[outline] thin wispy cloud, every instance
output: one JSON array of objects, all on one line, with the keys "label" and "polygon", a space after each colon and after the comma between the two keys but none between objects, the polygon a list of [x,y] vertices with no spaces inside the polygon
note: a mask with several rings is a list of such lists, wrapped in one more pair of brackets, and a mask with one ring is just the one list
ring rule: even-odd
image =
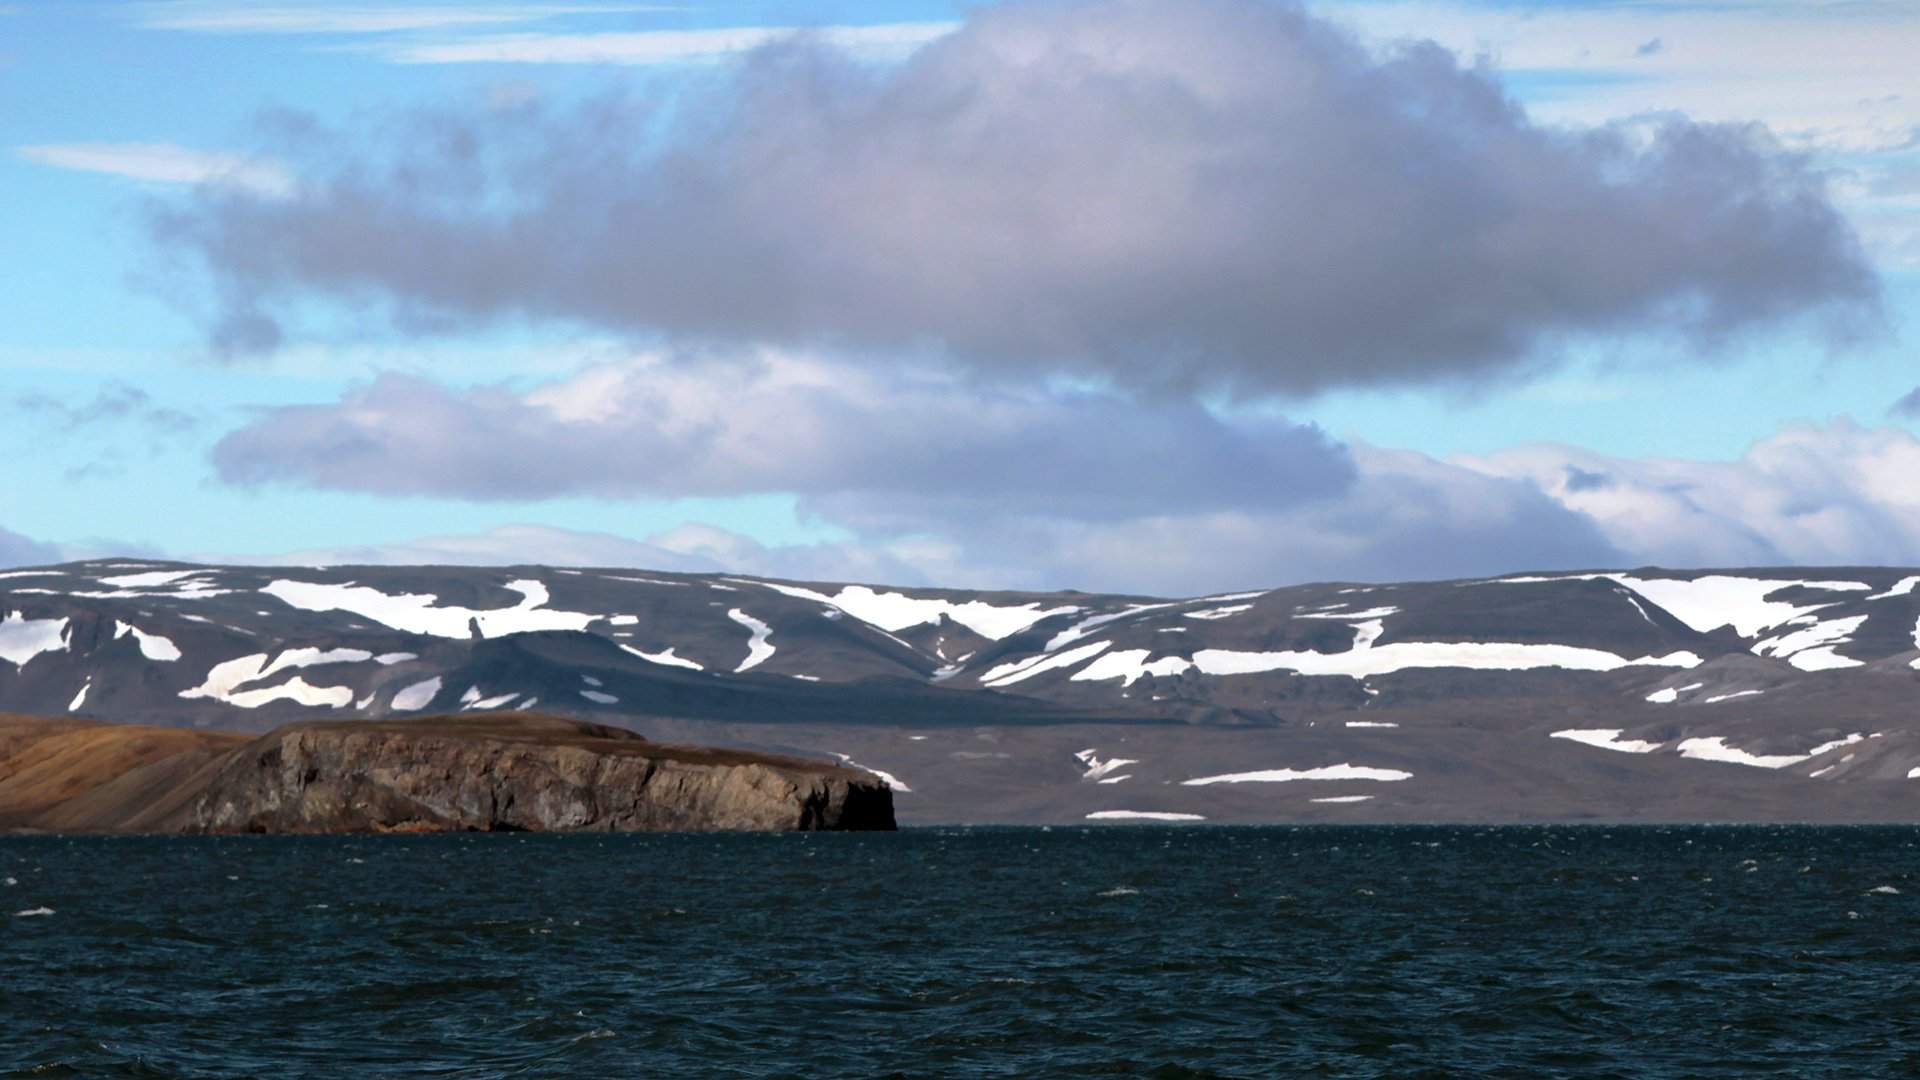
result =
[{"label": "thin wispy cloud", "polygon": [[282,198],[292,192],[295,181],[288,170],[272,161],[246,155],[198,150],[169,143],[78,143],[19,146],[15,152],[24,159],[57,168],[114,175],[150,183],[224,186],[267,198]]},{"label": "thin wispy cloud", "polygon": [[951,22],[909,22],[888,24],[810,28],[778,27],[735,27],[708,29],[594,33],[538,33],[489,35],[458,41],[397,46],[383,52],[387,59],[408,64],[505,63],[644,65],[726,56],[800,36],[857,52],[905,52],[950,33],[959,25]]},{"label": "thin wispy cloud", "polygon": [[380,34],[413,31],[521,24],[570,15],[598,15],[672,10],[676,8],[651,5],[476,5],[461,6],[309,5],[262,5],[175,0],[141,5],[135,9],[135,20],[147,28],[218,33],[319,34]]}]

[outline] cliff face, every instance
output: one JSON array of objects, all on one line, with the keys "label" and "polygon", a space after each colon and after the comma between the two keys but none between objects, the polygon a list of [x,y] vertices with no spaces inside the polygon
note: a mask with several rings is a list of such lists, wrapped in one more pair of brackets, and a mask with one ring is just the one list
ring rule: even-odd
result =
[{"label": "cliff face", "polygon": [[[802,759],[654,743],[622,729],[530,714],[490,714],[388,722],[350,722],[292,725],[240,745],[148,759],[13,824],[30,827],[100,831],[271,832],[480,831],[651,831],[893,829],[891,790],[871,774]],[[113,734],[111,724],[87,727]]]}]

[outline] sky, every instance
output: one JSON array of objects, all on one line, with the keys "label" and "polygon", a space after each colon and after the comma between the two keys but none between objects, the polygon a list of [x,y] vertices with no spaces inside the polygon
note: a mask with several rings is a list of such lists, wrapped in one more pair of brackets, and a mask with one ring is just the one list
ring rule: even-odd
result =
[{"label": "sky", "polygon": [[1322,580],[1372,581],[1595,567],[1920,564],[1920,6],[1898,0],[1597,0],[1593,2],[1173,0],[312,3],[111,0],[0,4],[0,566],[110,555],[231,562],[617,565],[900,584],[1183,595]]}]

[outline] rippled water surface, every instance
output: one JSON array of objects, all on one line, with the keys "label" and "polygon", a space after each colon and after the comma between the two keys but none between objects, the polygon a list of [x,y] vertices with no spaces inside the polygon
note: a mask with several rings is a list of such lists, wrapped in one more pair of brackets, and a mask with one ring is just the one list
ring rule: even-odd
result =
[{"label": "rippled water surface", "polygon": [[1904,828],[1379,828],[918,829],[893,835],[0,839],[0,1076],[1353,1076],[1880,1077],[1920,1073],[1920,830]]}]

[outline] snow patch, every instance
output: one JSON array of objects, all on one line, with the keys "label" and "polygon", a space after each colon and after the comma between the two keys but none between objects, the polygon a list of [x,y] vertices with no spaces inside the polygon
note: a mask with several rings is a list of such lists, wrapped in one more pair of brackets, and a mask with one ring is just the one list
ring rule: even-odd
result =
[{"label": "snow patch", "polygon": [[82,686],[66,708],[68,712],[76,712],[82,707],[91,688],[91,679],[88,679]]},{"label": "snow patch", "polygon": [[1399,728],[1399,724],[1395,722],[1357,721],[1345,721],[1345,728],[1364,728],[1386,729]]},{"label": "snow patch", "polygon": [[1214,620],[1227,618],[1252,609],[1253,604],[1242,604],[1182,613],[1183,617],[1192,619],[1205,620]]},{"label": "snow patch", "polygon": [[203,569],[182,571],[160,571],[98,578],[101,584],[123,589],[156,589],[193,576],[210,573]]},{"label": "snow patch", "polygon": [[604,705],[618,704],[620,700],[617,696],[599,691],[589,690],[581,690],[579,695],[590,701]]},{"label": "snow patch", "polygon": [[482,609],[436,605],[436,594],[388,594],[371,587],[350,584],[321,584],[279,579],[259,590],[299,609],[313,611],[346,611],[405,632],[457,639],[471,638],[471,625],[477,622],[482,637],[498,637],[516,633],[558,630],[584,630],[599,615],[544,609],[551,596],[543,583],[528,578],[508,582],[502,587],[521,594],[522,602],[510,608]]},{"label": "snow patch", "polygon": [[1309,800],[1314,803],[1345,804],[1362,802],[1374,799],[1373,795],[1343,795],[1339,796],[1320,797]]},{"label": "snow patch", "polygon": [[702,672],[705,668],[698,662],[675,655],[675,647],[670,647],[658,653],[649,653],[629,644],[622,643],[618,646],[623,650],[651,663],[684,668]]},{"label": "snow patch", "polygon": [[1793,586],[1830,591],[1868,591],[1866,583],[1843,581],[1767,579],[1713,574],[1694,579],[1643,579],[1624,574],[1597,575],[1612,579],[1657,604],[1691,628],[1703,633],[1731,624],[1740,637],[1750,637],[1828,605],[1797,606],[1787,602],[1768,600],[1769,596]]},{"label": "snow patch", "polygon": [[1780,755],[1756,755],[1727,745],[1724,736],[1687,738],[1677,745],[1680,756],[1693,759],[1736,764],[1771,769],[1779,769],[1808,760],[1812,754]]},{"label": "snow patch", "polygon": [[241,708],[257,708],[275,701],[288,700],[311,707],[343,708],[353,703],[353,691],[345,686],[323,687],[308,683],[300,676],[276,686],[246,690],[239,689],[247,684],[263,680],[286,669],[370,660],[372,654],[364,650],[300,648],[283,651],[270,660],[267,653],[247,655],[214,665],[200,686],[181,691],[178,696],[184,699],[208,698]]},{"label": "snow patch", "polygon": [[1353,621],[1380,619],[1399,613],[1401,609],[1393,606],[1373,608],[1358,612],[1320,611],[1294,614],[1293,618],[1308,618]]},{"label": "snow patch", "polygon": [[1920,586],[1920,576],[1910,576],[1902,579],[1885,592],[1872,595],[1865,599],[1874,600],[1892,598],[1910,595],[1914,590],[1916,586]]},{"label": "snow patch", "polygon": [[981,678],[981,685],[996,688],[1015,684],[1049,670],[1071,666],[1092,657],[1108,648],[1112,642],[1098,641],[1055,654],[1036,654],[1016,662],[1000,665],[986,672]]},{"label": "snow patch", "polygon": [[442,687],[442,677],[436,676],[407,686],[397,692],[392,699],[391,708],[396,711],[416,711],[427,707],[439,693]]},{"label": "snow patch", "polygon": [[1075,753],[1074,757],[1081,762],[1085,769],[1081,780],[1101,780],[1125,766],[1139,763],[1138,759],[1117,758],[1106,760],[1099,759],[1097,748],[1089,748]]},{"label": "snow patch", "polygon": [[883,781],[893,792],[911,793],[912,789],[892,774],[885,771],[863,765],[855,761],[849,755],[834,753],[835,757],[846,767],[870,773]]},{"label": "snow patch", "polygon": [[114,640],[130,635],[134,637],[143,656],[150,660],[161,662],[172,662],[180,659],[183,653],[169,638],[156,634],[149,634],[128,623],[116,619]]},{"label": "snow patch", "polygon": [[1070,681],[1095,681],[1121,677],[1124,687],[1129,687],[1140,678],[1147,675],[1160,676],[1172,676],[1181,674],[1193,667],[1191,661],[1177,656],[1168,656],[1152,662],[1146,662],[1151,650],[1132,649],[1107,653],[1070,677]]},{"label": "snow patch", "polygon": [[1358,679],[1416,668],[1457,668],[1481,670],[1531,670],[1543,668],[1606,672],[1632,666],[1697,667],[1702,661],[1694,652],[1680,651],[1660,657],[1626,658],[1603,650],[1554,644],[1406,642],[1375,646],[1382,624],[1377,620],[1357,624],[1354,648],[1341,654],[1304,651],[1248,652],[1216,649],[1200,650],[1193,655],[1193,666],[1206,675],[1258,674],[1276,670],[1291,670],[1306,675],[1344,675]]},{"label": "snow patch", "polygon": [[1789,660],[1796,669],[1811,671],[1863,666],[1863,662],[1838,655],[1832,646],[1850,641],[1853,634],[1868,620],[1866,615],[1823,621],[1816,620],[1802,629],[1759,642],[1752,647],[1753,654]]},{"label": "snow patch", "polygon": [[1174,602],[1131,605],[1121,611],[1091,616],[1056,634],[1047,642],[1042,651],[1050,654],[1086,636],[1098,628],[1118,620],[1156,610],[1161,610],[1177,606]]},{"label": "snow patch", "polygon": [[505,705],[520,696],[518,690],[500,695],[477,699],[464,705],[462,711],[474,711],[496,709]]},{"label": "snow patch", "polygon": [[19,668],[42,653],[66,651],[68,647],[66,636],[69,620],[65,618],[51,619],[27,619],[22,612],[12,612],[0,621],[0,659],[5,659]]},{"label": "snow patch", "polygon": [[1732,692],[1708,697],[1704,699],[1704,704],[1712,704],[1749,696],[1763,695],[1766,691],[1755,689]]},{"label": "snow patch", "polygon": [[735,668],[735,673],[744,672],[758,666],[775,653],[775,647],[768,642],[771,632],[771,627],[739,609],[729,609],[728,617],[751,631],[747,657]]},{"label": "snow patch", "polygon": [[1364,780],[1388,782],[1403,781],[1411,778],[1413,773],[1401,770],[1360,766],[1344,763],[1301,770],[1285,768],[1226,774],[1190,779],[1181,782],[1183,786],[1204,786],[1222,783],[1273,782],[1340,780]]},{"label": "snow patch", "polygon": [[1178,822],[1206,821],[1203,815],[1185,813],[1122,810],[1095,811],[1084,816],[1086,820],[1130,820]]},{"label": "snow patch", "polygon": [[1621,740],[1622,729],[1568,729],[1550,733],[1551,738],[1563,739],[1604,749],[1630,753],[1648,753],[1660,748],[1664,743],[1639,740]]},{"label": "snow patch", "polygon": [[897,592],[880,592],[863,585],[846,586],[833,595],[799,586],[742,578],[728,579],[758,585],[793,597],[822,603],[886,631],[896,631],[920,624],[937,622],[942,614],[991,640],[1001,640],[1045,618],[1080,611],[1079,607],[1068,605],[1043,609],[1037,601],[1019,605],[995,605],[979,599],[958,603],[946,599],[913,597]]}]

